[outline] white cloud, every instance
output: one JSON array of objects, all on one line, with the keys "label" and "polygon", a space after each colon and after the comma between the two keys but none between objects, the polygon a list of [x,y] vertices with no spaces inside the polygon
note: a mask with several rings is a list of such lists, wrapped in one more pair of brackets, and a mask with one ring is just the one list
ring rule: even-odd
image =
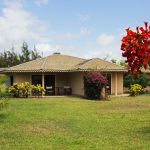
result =
[{"label": "white cloud", "polygon": [[115,39],[115,36],[113,35],[102,34],[100,35],[99,35],[97,39],[97,43],[101,46],[105,46],[109,45],[113,43]]},{"label": "white cloud", "polygon": [[38,44],[36,45],[36,49],[42,53],[44,57],[45,56],[46,56],[50,55],[55,52],[58,52],[65,55],[77,56],[78,57],[84,58],[84,53],[82,48],[76,47],[72,45],[73,46],[69,45],[62,45],[64,44],[57,45],[45,43],[41,43],[43,44]]},{"label": "white cloud", "polygon": [[87,51],[84,55],[85,58],[96,58],[94,57],[102,58],[102,59],[106,57],[106,56],[110,56],[108,58],[108,60],[115,59],[117,59],[118,60],[122,58],[120,47],[121,43],[121,40],[120,33],[119,33],[115,35],[101,34],[96,40],[96,41],[98,44],[99,45],[94,45],[92,42],[91,45],[87,46],[88,47],[86,51]]},{"label": "white cloud", "polygon": [[56,45],[51,45],[47,43],[40,43],[36,45],[36,49],[42,53],[43,53],[44,57],[45,56],[52,54],[54,52],[59,52],[60,48],[60,46]]},{"label": "white cloud", "polygon": [[59,35],[57,35],[56,39],[63,42],[66,41],[77,39],[81,36],[80,35],[71,33],[69,32]]},{"label": "white cloud", "polygon": [[121,59],[121,53],[120,49],[116,46],[116,47],[101,48],[91,49],[87,50],[87,53],[83,56],[86,58],[101,58],[102,59],[108,56],[107,60],[116,59],[118,60]]},{"label": "white cloud", "polygon": [[43,42],[47,41],[47,37],[43,35],[45,31],[45,25],[41,24],[41,21],[36,18],[33,14],[28,11],[24,9],[23,5],[22,0],[14,0],[10,1],[6,0],[5,3],[4,7],[2,10],[2,14],[0,17],[0,49],[2,50],[6,49],[6,50],[11,48],[13,44],[15,47],[15,49],[20,49],[20,47],[23,41],[31,42],[32,43]]},{"label": "white cloud", "polygon": [[34,0],[35,3],[39,6],[45,4],[49,3],[48,2],[48,0]]}]

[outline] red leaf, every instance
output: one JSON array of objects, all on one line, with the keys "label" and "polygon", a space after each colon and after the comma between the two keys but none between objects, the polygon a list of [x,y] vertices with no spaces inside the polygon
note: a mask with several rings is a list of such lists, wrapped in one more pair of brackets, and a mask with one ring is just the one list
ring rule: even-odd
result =
[{"label": "red leaf", "polygon": [[148,61],[150,61],[150,25],[149,27],[148,22],[144,22],[145,24],[145,28],[141,27],[137,27],[136,30],[136,32],[129,29],[130,28],[126,29],[127,33],[127,35],[122,38],[121,50],[123,51],[122,56],[125,57],[129,67],[131,68],[131,72],[134,72],[136,75],[139,71],[140,72],[141,67],[144,67],[146,70],[147,68]]}]

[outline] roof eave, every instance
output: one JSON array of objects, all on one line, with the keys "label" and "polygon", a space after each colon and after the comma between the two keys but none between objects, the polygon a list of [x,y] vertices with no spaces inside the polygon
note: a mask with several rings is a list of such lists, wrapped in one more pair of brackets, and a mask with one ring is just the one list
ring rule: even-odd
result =
[{"label": "roof eave", "polygon": [[37,70],[6,70],[2,72],[5,73],[25,73],[40,72],[89,72],[93,71],[108,72],[127,72],[127,70],[125,69],[74,69],[62,70],[48,69],[43,70],[45,69],[39,69]]}]

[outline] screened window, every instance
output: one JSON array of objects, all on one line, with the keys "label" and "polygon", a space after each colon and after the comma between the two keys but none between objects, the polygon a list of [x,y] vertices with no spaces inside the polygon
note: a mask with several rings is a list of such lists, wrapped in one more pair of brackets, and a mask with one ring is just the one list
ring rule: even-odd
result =
[{"label": "screened window", "polygon": [[42,85],[42,75],[32,75],[32,84],[35,85],[39,84]]}]

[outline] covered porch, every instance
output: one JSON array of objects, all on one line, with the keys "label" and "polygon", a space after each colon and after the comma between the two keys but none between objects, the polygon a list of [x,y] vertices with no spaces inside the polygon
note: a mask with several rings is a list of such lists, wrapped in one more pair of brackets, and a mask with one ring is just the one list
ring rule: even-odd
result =
[{"label": "covered porch", "polygon": [[[30,85],[35,85],[39,84],[43,86],[45,88],[46,92],[45,96],[53,96],[69,95],[84,96],[84,79],[85,72],[31,72],[27,73],[17,73],[9,74],[11,78],[11,84],[16,83],[30,82]],[[109,82],[108,91],[109,89],[109,95],[114,95],[116,96],[123,93],[123,73],[111,72],[103,73],[105,75],[106,75]]]},{"label": "covered porch", "polygon": [[44,87],[46,91],[45,96],[52,96],[70,95],[75,95],[84,96],[84,90],[83,79],[84,73],[68,72],[46,72],[38,73],[40,72],[36,72],[32,73],[17,73],[10,75],[11,79],[11,84],[14,83],[18,83],[29,82],[31,86],[32,85],[36,85],[39,84]]},{"label": "covered porch", "polygon": [[47,73],[44,73],[40,74],[32,74],[31,77],[31,83],[32,85],[36,85],[39,84],[43,86],[46,92],[45,91],[45,96],[63,95],[72,95],[72,89],[68,75],[69,74],[63,73],[50,73],[52,74]]}]

